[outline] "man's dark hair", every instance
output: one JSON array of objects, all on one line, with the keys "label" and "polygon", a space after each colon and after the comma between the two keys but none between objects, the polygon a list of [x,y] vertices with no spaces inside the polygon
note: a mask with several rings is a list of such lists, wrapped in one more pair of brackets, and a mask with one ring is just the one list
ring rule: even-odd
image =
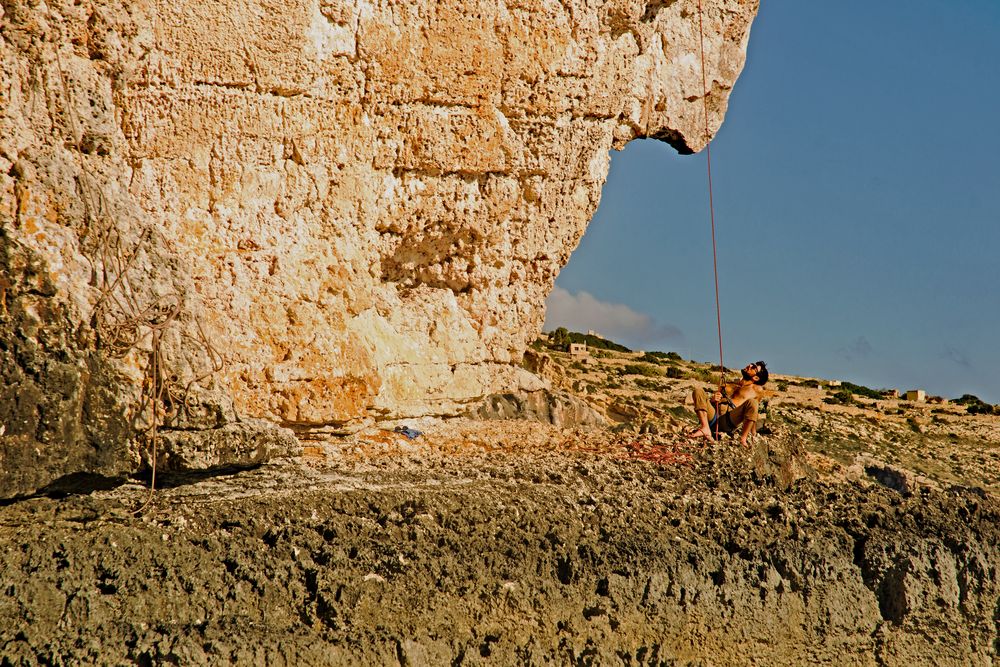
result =
[{"label": "man's dark hair", "polygon": [[758,367],[757,378],[758,378],[755,382],[755,384],[760,385],[764,385],[767,381],[769,377],[769,373],[767,369],[764,361],[758,361],[754,364]]}]

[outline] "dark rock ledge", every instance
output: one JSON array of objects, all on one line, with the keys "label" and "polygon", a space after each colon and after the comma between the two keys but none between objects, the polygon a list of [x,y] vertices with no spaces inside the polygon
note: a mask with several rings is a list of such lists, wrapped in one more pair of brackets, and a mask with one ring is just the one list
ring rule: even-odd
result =
[{"label": "dark rock ledge", "polygon": [[61,499],[33,498],[0,507],[0,664],[259,664],[264,665],[423,664],[993,665],[998,647],[1000,532],[996,499],[970,489],[926,490],[908,496],[876,484],[782,479],[773,466],[721,444],[687,466],[669,467],[576,454],[480,453],[451,457],[425,452],[318,468],[289,463],[195,481],[159,491],[152,507],[136,517],[147,490],[135,484]]}]

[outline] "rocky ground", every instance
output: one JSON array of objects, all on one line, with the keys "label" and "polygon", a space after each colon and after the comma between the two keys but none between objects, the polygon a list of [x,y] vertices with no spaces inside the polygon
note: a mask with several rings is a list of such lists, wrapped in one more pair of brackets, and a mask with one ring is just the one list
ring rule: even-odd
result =
[{"label": "rocky ground", "polygon": [[637,355],[620,355],[583,364],[551,354],[549,373],[618,420],[606,427],[563,428],[527,421],[422,420],[406,423],[423,434],[412,440],[383,426],[347,437],[306,442],[301,456],[248,470],[162,478],[154,495],[140,479],[69,496],[21,499],[0,506],[0,664],[367,664],[990,665],[1000,649],[1000,506],[997,502],[997,419],[892,402],[857,407],[823,403],[829,392],[796,378],[776,378],[766,429],[747,450],[728,440],[701,449],[677,437],[690,409],[678,405],[702,369],[684,361],[679,378],[621,374]]},{"label": "rocky ground", "polygon": [[[955,484],[980,488],[994,495],[1000,493],[1000,418],[996,415],[970,414],[966,406],[952,402],[915,402],[897,398],[870,398],[855,393],[846,404],[842,400],[845,385],[836,379],[809,379],[772,373],[766,405],[765,433],[801,439],[805,450],[819,458],[814,461],[823,471],[852,466],[860,458],[872,458],[910,471],[936,488]],[[580,396],[601,409],[621,431],[639,427],[673,437],[681,433],[694,418],[690,391],[695,384],[707,388],[719,382],[711,364],[655,357],[639,352],[594,351],[582,358],[546,349],[540,356],[549,360],[538,364],[554,384]]]}]

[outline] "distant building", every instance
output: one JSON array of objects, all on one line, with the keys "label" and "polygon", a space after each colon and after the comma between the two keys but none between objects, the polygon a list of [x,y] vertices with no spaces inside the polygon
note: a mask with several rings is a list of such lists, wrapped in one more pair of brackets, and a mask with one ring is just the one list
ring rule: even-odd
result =
[{"label": "distant building", "polygon": [[909,401],[918,402],[926,402],[926,395],[924,390],[920,389],[916,389],[914,390],[909,390],[905,392],[905,399]]},{"label": "distant building", "polygon": [[569,343],[569,352],[571,356],[588,356],[588,349],[586,343]]},{"label": "distant building", "polygon": [[596,331],[591,329],[587,331],[587,335],[603,339],[605,339],[605,337]]},{"label": "distant building", "polygon": [[829,380],[827,384],[831,387],[838,387],[842,385],[842,381],[838,380]]}]

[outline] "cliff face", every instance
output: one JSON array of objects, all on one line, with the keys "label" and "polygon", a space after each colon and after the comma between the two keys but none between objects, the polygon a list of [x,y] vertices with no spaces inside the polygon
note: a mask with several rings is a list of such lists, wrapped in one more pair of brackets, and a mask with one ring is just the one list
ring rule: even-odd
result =
[{"label": "cliff face", "polygon": [[255,437],[280,425],[301,431],[350,429],[373,419],[454,413],[487,393],[539,383],[516,364],[543,321],[543,301],[597,208],[611,150],[637,137],[657,137],[688,153],[705,145],[703,97],[708,96],[710,132],[721,125],[730,89],[740,71],[757,0],[705,1],[704,25],[709,91],[702,88],[697,5],[693,0],[460,1],[335,0],[229,3],[150,0],[136,3],[3,0],[0,4],[0,277],[0,424],[0,498],[29,492],[69,473],[113,475],[135,469],[149,444],[137,446],[133,437],[158,424],[164,465],[198,459],[198,465],[256,461],[293,443],[289,436]]}]

